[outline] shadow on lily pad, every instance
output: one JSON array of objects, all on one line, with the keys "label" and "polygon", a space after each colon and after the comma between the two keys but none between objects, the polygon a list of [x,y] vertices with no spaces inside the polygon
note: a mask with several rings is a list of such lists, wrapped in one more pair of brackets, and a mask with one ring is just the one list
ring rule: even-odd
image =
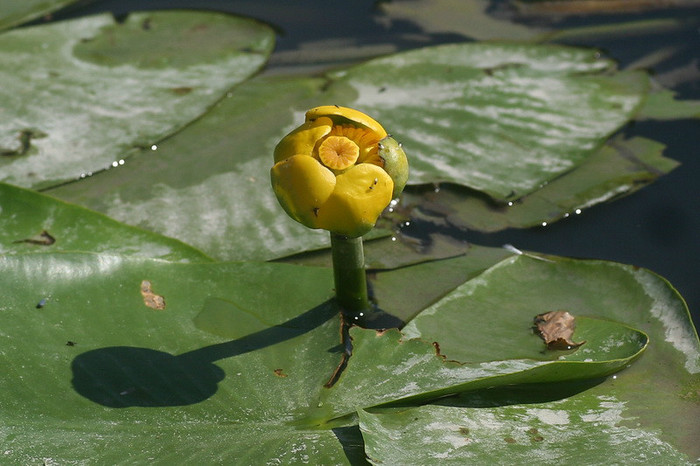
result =
[{"label": "shadow on lily pad", "polygon": [[236,356],[267,347],[299,336],[317,327],[337,315],[337,307],[326,302],[290,320],[231,341],[205,347],[179,355],[174,355],[153,349],[127,346],[115,346],[96,349],[78,355],[71,364],[73,376],[72,383],[76,392],[94,402],[104,406],[118,408],[138,406],[147,407],[184,406],[204,401],[216,393],[219,384],[225,377],[224,371],[214,363],[218,360]]}]

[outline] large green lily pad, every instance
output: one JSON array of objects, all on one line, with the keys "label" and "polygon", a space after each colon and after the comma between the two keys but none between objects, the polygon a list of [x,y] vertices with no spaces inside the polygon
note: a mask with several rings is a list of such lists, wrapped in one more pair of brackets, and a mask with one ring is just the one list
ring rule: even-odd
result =
[{"label": "large green lily pad", "polygon": [[[590,462],[687,464],[700,455],[696,439],[700,407],[698,396],[700,384],[700,345],[683,300],[663,279],[644,270],[596,261],[578,261],[523,256],[506,261],[461,286],[451,296],[463,298],[428,308],[408,325],[407,334],[439,339],[441,350],[448,357],[470,356],[461,345],[474,340],[482,343],[477,353],[498,350],[502,340],[493,340],[499,345],[489,345],[484,336],[471,333],[474,327],[458,328],[443,325],[436,333],[437,322],[455,315],[488,312],[494,318],[521,309],[529,309],[534,294],[545,304],[627,322],[650,334],[651,345],[640,360],[613,378],[566,384],[539,384],[499,389],[465,392],[456,398],[447,398],[433,406],[360,412],[360,422],[368,454],[375,462],[388,461],[402,462],[405,457],[422,464],[438,458],[494,464],[541,461]],[[587,283],[573,278],[585,269],[595,270],[596,279]],[[585,345],[578,350],[585,359]],[[606,286],[595,288],[597,279]],[[508,298],[506,304],[496,297]]]},{"label": "large green lily pad", "polygon": [[578,166],[612,134],[633,117],[642,102],[648,86],[647,74],[639,72],[614,72],[614,63],[593,50],[547,45],[536,46],[514,43],[466,43],[424,48],[378,59],[334,74],[332,86],[345,86],[356,93],[356,98],[347,103],[372,115],[386,126],[411,156],[411,183],[448,181],[468,186],[500,200],[515,199],[538,189],[545,183]]},{"label": "large green lily pad", "polygon": [[[319,455],[335,465],[347,460],[340,452],[358,439],[340,427],[353,425],[353,419],[325,424],[332,419],[380,404],[416,399],[426,401],[439,395],[490,386],[599,377],[628,365],[646,345],[646,335],[621,324],[597,318],[580,324],[591,352],[544,354],[524,355],[514,347],[503,347],[494,361],[491,356],[469,363],[448,362],[429,341],[411,339],[395,330],[381,333],[352,327],[353,355],[337,383],[330,389],[323,387],[339,362],[342,350],[336,307],[328,301],[332,293],[332,273],[326,268],[274,263],[180,264],[107,254],[14,254],[0,260],[0,286],[5,299],[1,316],[3,345],[0,354],[5,373],[0,382],[4,426],[2,432],[6,458],[18,462],[49,458],[56,461],[79,461],[96,457],[112,458],[117,445],[134,444],[121,457],[137,462],[153,457],[167,458],[185,450],[192,460],[220,461],[244,455],[271,460],[286,452],[287,458]],[[480,286],[498,296],[503,291],[495,277],[502,271],[520,268],[529,273],[516,278],[530,284],[540,273],[538,266],[571,268],[567,289],[571,302],[590,301],[601,313],[634,300],[640,305],[619,314],[657,312],[646,296],[649,273],[614,264],[556,260],[555,265],[521,257],[508,260],[471,280],[435,304],[436,309],[464,299],[464,287]],[[449,326],[483,326],[497,338],[500,326],[465,314]],[[616,272],[630,281],[620,297],[617,287],[604,279]],[[672,295],[664,298],[661,319],[674,317],[662,314],[678,305]],[[515,339],[528,346],[535,338],[526,326]],[[164,309],[154,305],[155,295],[163,297]],[[600,301],[590,297],[589,287],[596,287]],[[680,345],[694,345],[681,333]],[[525,296],[525,305],[542,299]],[[159,432],[157,439],[142,432]],[[249,442],[253,433],[260,442]]]},{"label": "large green lily pad", "polygon": [[[212,256],[224,260],[247,260],[270,259],[310,248],[328,246],[329,240],[326,231],[314,232],[290,219],[280,207],[271,189],[269,178],[273,149],[279,139],[302,119],[304,110],[313,106],[322,81],[318,79],[254,79],[242,85],[215,106],[210,112],[181,132],[159,144],[156,153],[147,150],[135,155],[125,166],[49,191],[52,195],[90,207],[121,221],[174,237],[200,248]],[[160,215],[149,215],[148,211],[157,211]]]},{"label": "large green lily pad", "polygon": [[451,225],[486,232],[499,231],[508,228],[522,228],[552,223],[560,219],[579,214],[596,204],[628,195],[640,189],[678,166],[678,162],[661,156],[665,147],[660,143],[644,138],[637,137],[632,139],[614,138],[588,157],[578,168],[546,184],[540,189],[513,202],[498,204],[483,194],[454,184],[441,184],[437,190],[432,185],[409,189],[402,198],[403,208],[410,211],[412,218],[441,223],[446,222]]},{"label": "large green lily pad", "polygon": [[206,255],[192,247],[178,241],[144,230],[126,225],[103,215],[32,191],[0,183],[0,254],[36,252],[83,251],[135,255],[164,259],[169,261],[204,262],[212,261]]},{"label": "large green lily pad", "polygon": [[689,458],[654,432],[633,427],[621,426],[625,404],[614,397],[584,397],[546,403],[534,404],[517,404],[488,408],[463,409],[441,406],[429,406],[395,411],[387,414],[373,414],[360,411],[360,424],[366,444],[366,452],[373,464],[487,464],[500,465],[560,462],[570,464],[647,464],[688,465]]},{"label": "large green lily pad", "polygon": [[[103,169],[122,166],[129,155],[143,148],[148,148],[205,112],[230,88],[255,72],[264,64],[273,46],[273,34],[270,28],[252,20],[212,13],[182,12],[133,13],[122,23],[116,23],[110,15],[101,15],[14,30],[0,35],[0,124],[0,167],[3,181],[27,187],[45,187],[91,174]],[[195,158],[199,155],[195,152],[188,155]]]}]

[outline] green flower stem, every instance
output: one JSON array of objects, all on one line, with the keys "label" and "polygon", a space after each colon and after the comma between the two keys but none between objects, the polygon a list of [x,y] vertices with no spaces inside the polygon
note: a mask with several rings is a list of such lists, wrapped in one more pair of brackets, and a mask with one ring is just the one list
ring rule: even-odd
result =
[{"label": "green flower stem", "polygon": [[364,264],[364,257],[362,237],[351,238],[331,233],[331,240],[332,258],[337,302],[344,313],[352,315],[369,311],[370,307],[368,297],[366,275]]}]

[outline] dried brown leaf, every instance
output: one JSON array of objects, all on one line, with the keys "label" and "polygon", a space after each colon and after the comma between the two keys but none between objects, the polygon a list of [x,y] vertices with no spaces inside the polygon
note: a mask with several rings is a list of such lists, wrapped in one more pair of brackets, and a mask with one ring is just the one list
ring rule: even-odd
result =
[{"label": "dried brown leaf", "polygon": [[534,330],[544,341],[548,349],[553,350],[568,350],[577,348],[587,342],[584,341],[580,342],[573,342],[572,337],[575,330],[575,318],[568,311],[558,310],[537,315],[534,319]]}]

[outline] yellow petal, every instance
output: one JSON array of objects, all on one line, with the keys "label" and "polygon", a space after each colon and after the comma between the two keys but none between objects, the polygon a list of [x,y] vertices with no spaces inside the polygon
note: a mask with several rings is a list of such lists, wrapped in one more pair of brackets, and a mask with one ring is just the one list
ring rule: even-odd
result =
[{"label": "yellow petal", "polygon": [[318,223],[319,227],[340,235],[351,237],[357,237],[363,235],[373,228],[380,214],[389,204],[392,198],[393,182],[384,170],[372,164],[359,164],[337,176],[335,187],[331,195],[318,211]]},{"label": "yellow petal", "polygon": [[377,121],[365,114],[352,108],[331,105],[329,106],[322,106],[311,109],[306,113],[306,121],[316,121],[320,118],[325,117],[329,117],[337,124],[341,124],[348,122],[354,125],[366,128],[371,130],[377,134],[378,139],[382,139],[388,135],[382,126]]},{"label": "yellow petal", "polygon": [[271,168],[271,184],[280,204],[290,217],[310,228],[323,228],[319,223],[318,215],[320,207],[325,204],[335,188],[336,182],[335,175],[314,158],[304,155],[296,155],[277,163]]},{"label": "yellow petal", "polygon": [[319,139],[330,133],[333,123],[330,118],[321,117],[312,121],[308,121],[284,137],[277,145],[274,152],[274,161],[276,163],[298,154],[310,155]]}]

